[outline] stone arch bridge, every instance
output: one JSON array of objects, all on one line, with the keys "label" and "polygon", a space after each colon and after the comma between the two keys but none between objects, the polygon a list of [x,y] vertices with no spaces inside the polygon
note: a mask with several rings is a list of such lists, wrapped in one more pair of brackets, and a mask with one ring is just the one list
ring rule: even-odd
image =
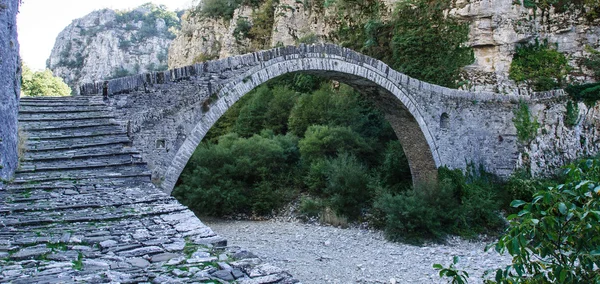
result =
[{"label": "stone arch bridge", "polygon": [[133,141],[133,145],[139,150],[152,171],[152,178],[160,183],[165,192],[170,193],[187,162],[204,136],[213,125],[234,103],[251,90],[271,79],[288,73],[299,72],[318,75],[345,83],[357,89],[382,110],[395,131],[406,153],[414,183],[436,178],[438,166],[463,169],[470,163],[482,164],[487,170],[500,176],[507,176],[516,168],[519,155],[515,126],[512,121],[514,111],[519,101],[540,102],[557,96],[554,94],[543,94],[532,96],[520,96],[478,92],[474,93],[445,88],[420,81],[397,72],[382,62],[351,50],[334,45],[301,45],[279,48],[226,58],[162,72],[141,75],[83,85],[80,90],[82,95],[102,95]]}]

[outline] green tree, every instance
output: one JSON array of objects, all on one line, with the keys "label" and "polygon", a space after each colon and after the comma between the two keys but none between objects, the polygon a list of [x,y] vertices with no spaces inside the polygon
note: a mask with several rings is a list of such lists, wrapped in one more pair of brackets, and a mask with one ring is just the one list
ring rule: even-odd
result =
[{"label": "green tree", "polygon": [[471,47],[467,45],[469,30],[468,23],[459,21],[446,15],[444,11],[449,7],[450,1],[442,0],[438,1],[416,0],[399,1],[393,16],[394,32],[392,41],[393,53],[393,63],[394,68],[412,77],[435,84],[450,87],[456,87],[459,80],[460,71],[463,66],[470,64],[474,61],[474,54]]},{"label": "green tree", "polygon": [[262,86],[257,88],[251,99],[241,109],[234,128],[232,129],[242,137],[249,137],[261,131],[265,122],[269,104],[272,98],[272,91],[266,86]]},{"label": "green tree", "polygon": [[369,189],[370,177],[368,173],[368,169],[353,156],[346,153],[343,153],[334,159],[329,160],[327,168],[326,177],[327,183],[324,192],[328,199],[328,203],[335,212],[352,220],[358,220],[361,215],[363,209],[370,207],[373,194]]},{"label": "green tree", "polygon": [[59,77],[55,77],[49,69],[41,71],[32,72],[26,65],[22,65],[22,79],[21,90],[23,96],[39,97],[40,96],[69,96],[71,93],[71,89],[64,83],[63,79]]},{"label": "green tree", "polygon": [[530,110],[529,112],[529,107],[526,102],[520,101],[518,107],[514,112],[513,122],[516,128],[518,141],[527,144],[537,136],[537,131],[539,127],[539,124],[536,117],[532,121]]},{"label": "green tree", "polygon": [[197,212],[208,215],[221,216],[236,213],[254,213],[262,215],[267,214],[287,201],[290,190],[284,190],[289,181],[288,175],[295,166],[299,157],[297,146],[297,138],[290,136],[275,136],[270,133],[266,132],[261,135],[255,135],[249,138],[241,138],[235,133],[220,137],[218,144],[202,144],[198,147],[181,176],[173,195],[185,204]]},{"label": "green tree", "polygon": [[315,125],[309,127],[306,132],[304,139],[300,140],[299,147],[303,162],[309,165],[313,162],[325,158],[334,158],[343,153],[348,153],[358,157],[364,161],[371,152],[371,146],[358,134],[347,127],[323,126]]},{"label": "green tree", "polygon": [[523,83],[529,88],[535,91],[545,91],[564,87],[566,80],[566,76],[571,69],[569,65],[566,57],[548,44],[547,40],[541,43],[536,38],[535,43],[525,44],[518,46],[512,60],[509,72],[509,78],[518,83]]}]

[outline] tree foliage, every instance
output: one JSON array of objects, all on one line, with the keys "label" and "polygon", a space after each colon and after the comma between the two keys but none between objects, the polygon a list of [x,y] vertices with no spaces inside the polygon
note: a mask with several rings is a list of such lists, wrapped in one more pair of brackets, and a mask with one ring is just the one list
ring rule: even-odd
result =
[{"label": "tree foliage", "polygon": [[202,144],[195,152],[181,176],[180,181],[173,194],[182,202],[201,214],[221,216],[236,213],[253,213],[261,215],[268,214],[288,200],[289,191],[284,190],[289,181],[287,179],[289,170],[293,168],[298,158],[297,139],[293,136],[276,136],[264,131],[263,135],[255,135],[249,138],[242,138],[233,133],[225,135],[220,137],[218,144]]},{"label": "tree foliage", "polygon": [[341,26],[330,35],[336,43],[384,61],[397,70],[415,78],[432,83],[449,87],[457,87],[461,68],[473,62],[474,58],[472,48],[467,45],[469,29],[468,24],[459,21],[444,14],[444,10],[450,7],[451,1],[445,0],[415,0],[399,1],[390,15],[382,1],[374,0],[363,1],[343,0],[325,2],[327,7],[332,7],[335,11],[335,22]]},{"label": "tree foliage", "polygon": [[566,167],[566,182],[557,186],[539,190],[530,202],[516,200],[510,205],[521,209],[520,213],[508,216],[510,227],[494,246],[499,253],[508,252],[513,258],[513,263],[504,269],[498,269],[495,279],[497,283],[600,283],[600,264],[600,160],[590,159]]},{"label": "tree foliage", "polygon": [[[271,81],[249,93],[224,114],[209,132],[202,146],[197,149],[183,172],[174,195],[199,213],[219,216],[237,213],[256,214],[267,214],[280,206],[290,192],[309,192],[319,199],[318,203],[339,215],[353,220],[358,219],[364,210],[371,207],[373,192],[366,188],[377,177],[371,173],[371,169],[381,169],[388,181],[395,183],[389,187],[410,183],[410,172],[400,144],[389,144],[395,135],[381,113],[371,107],[361,95],[346,86],[335,89],[321,79],[311,76],[294,74]],[[269,157],[280,157],[269,163],[263,155],[251,155],[244,152],[260,152]],[[228,200],[239,198],[239,204],[231,204]],[[272,152],[276,144],[284,152]],[[210,208],[213,198],[217,208]],[[380,165],[386,160],[386,166]]]},{"label": "tree foliage", "polygon": [[512,60],[509,72],[509,78],[518,83],[524,83],[525,86],[535,91],[545,91],[564,87],[566,82],[566,76],[570,70],[567,58],[562,53],[558,52],[555,48],[551,48],[546,39],[542,44],[536,39],[534,43],[529,43],[518,46]]},{"label": "tree foliage", "polygon": [[513,122],[516,128],[517,132],[517,137],[520,142],[527,144],[537,136],[537,132],[539,125],[537,118],[532,119],[531,114],[529,110],[529,107],[526,102],[520,101],[518,107],[514,112]]},{"label": "tree foliage", "polygon": [[449,8],[450,1],[437,1],[410,0],[398,2],[394,15],[394,32],[392,43],[394,57],[392,64],[398,70],[418,79],[439,85],[450,87],[457,87],[461,68],[466,65],[471,64],[474,60],[474,55],[471,47],[467,45],[469,29],[468,23],[461,22],[444,14],[444,10]]},{"label": "tree foliage", "polygon": [[38,97],[39,96],[69,96],[71,93],[71,89],[64,82],[62,78],[54,76],[50,70],[38,71],[33,72],[26,65],[22,65],[22,76],[21,91],[24,96]]}]

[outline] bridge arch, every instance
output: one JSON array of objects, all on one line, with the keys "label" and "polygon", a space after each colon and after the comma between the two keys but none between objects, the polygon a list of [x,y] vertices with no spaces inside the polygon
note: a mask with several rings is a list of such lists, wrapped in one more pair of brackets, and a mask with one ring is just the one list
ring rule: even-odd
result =
[{"label": "bridge arch", "polygon": [[343,56],[324,53],[312,53],[308,52],[289,54],[282,53],[270,58],[259,58],[266,53],[260,52],[253,55],[261,63],[219,87],[203,105],[205,111],[181,145],[172,159],[165,173],[162,187],[168,194],[172,191],[180,175],[193,153],[208,131],[227,110],[243,96],[260,85],[274,78],[290,73],[304,73],[317,75],[345,83],[353,87],[373,101],[376,107],[382,110],[395,132],[406,154],[414,183],[428,182],[437,179],[437,168],[442,165],[436,142],[425,119],[425,115],[419,107],[412,93],[403,87],[402,82],[407,77],[395,71],[382,62],[347,49],[340,49],[344,52]]}]

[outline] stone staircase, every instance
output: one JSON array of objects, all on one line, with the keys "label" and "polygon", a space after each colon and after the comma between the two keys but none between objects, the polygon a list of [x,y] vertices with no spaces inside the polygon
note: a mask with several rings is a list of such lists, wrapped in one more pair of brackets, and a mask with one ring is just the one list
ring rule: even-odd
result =
[{"label": "stone staircase", "polygon": [[27,138],[25,154],[13,181],[0,190],[0,282],[19,283],[137,283],[141,282],[164,283],[225,283],[233,281],[240,283],[296,283],[288,273],[264,263],[253,254],[237,248],[226,247],[226,241],[202,223],[194,214],[171,197],[163,193],[150,182],[150,173],[139,152],[133,148],[126,132],[119,125],[99,96],[89,97],[21,98],[19,123]]}]

